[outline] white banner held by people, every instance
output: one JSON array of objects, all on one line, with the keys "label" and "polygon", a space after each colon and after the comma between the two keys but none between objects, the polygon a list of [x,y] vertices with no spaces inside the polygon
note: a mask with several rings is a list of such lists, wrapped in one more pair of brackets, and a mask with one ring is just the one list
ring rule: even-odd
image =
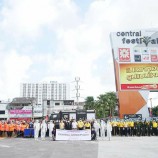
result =
[{"label": "white banner held by people", "polygon": [[91,130],[63,130],[57,129],[56,132],[56,140],[91,140]]}]

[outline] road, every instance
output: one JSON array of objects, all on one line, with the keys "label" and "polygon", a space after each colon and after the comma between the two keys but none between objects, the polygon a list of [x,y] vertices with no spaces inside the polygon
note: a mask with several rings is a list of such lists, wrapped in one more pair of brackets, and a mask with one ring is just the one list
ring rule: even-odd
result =
[{"label": "road", "polygon": [[133,157],[140,158],[157,158],[158,156],[157,150],[158,148],[158,137],[113,137],[111,141],[105,140],[107,139],[95,141],[50,141],[48,138],[44,141],[38,140],[40,141],[36,141],[32,138],[10,138],[0,139],[0,157],[5,158],[10,158],[8,157],[15,158],[107,158],[135,158]]}]

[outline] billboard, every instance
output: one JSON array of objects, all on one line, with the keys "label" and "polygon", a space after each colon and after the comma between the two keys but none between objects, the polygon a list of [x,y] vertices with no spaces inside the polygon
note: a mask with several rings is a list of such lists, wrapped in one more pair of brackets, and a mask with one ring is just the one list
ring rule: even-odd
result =
[{"label": "billboard", "polygon": [[11,110],[9,111],[10,117],[11,118],[27,118],[32,117],[32,110]]},{"label": "billboard", "polygon": [[119,74],[120,80],[120,89],[123,90],[154,90],[158,89],[158,63],[156,64],[145,64],[141,63],[137,64],[138,63],[122,64],[123,63],[119,64],[119,68],[120,72]]},{"label": "billboard", "polygon": [[154,29],[155,30],[139,30],[127,31],[115,32],[111,33],[111,41],[113,52],[114,61],[116,61],[118,65],[119,73],[119,85],[118,90],[158,90],[158,31]]},{"label": "billboard", "polygon": [[116,90],[118,94],[119,104],[119,115],[122,119],[125,114],[131,115],[136,114],[142,114],[142,117],[149,117],[149,113],[147,105],[150,90],[151,91],[158,91],[158,29],[139,29],[137,30],[133,30],[113,32],[110,35],[112,50],[114,64],[115,82],[116,86]]}]

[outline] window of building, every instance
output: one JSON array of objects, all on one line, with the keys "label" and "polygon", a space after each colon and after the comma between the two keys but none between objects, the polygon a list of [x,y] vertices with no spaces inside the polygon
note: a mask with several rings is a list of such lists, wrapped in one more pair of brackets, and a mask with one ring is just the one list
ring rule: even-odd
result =
[{"label": "window of building", "polygon": [[0,114],[5,114],[5,111],[4,110],[0,110]]}]

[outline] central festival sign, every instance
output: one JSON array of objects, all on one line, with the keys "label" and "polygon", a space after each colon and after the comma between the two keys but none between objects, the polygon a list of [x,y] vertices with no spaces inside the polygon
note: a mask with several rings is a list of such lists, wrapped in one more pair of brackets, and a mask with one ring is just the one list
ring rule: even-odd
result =
[{"label": "central festival sign", "polygon": [[125,114],[142,114],[142,117],[149,117],[149,114],[147,104],[150,91],[158,91],[158,29],[150,29],[142,30],[132,30],[126,31],[112,32],[110,35],[114,65],[115,79],[116,86],[116,90],[118,94],[119,104],[119,115],[122,119]]},{"label": "central festival sign", "polygon": [[111,40],[113,51],[114,60],[118,63],[119,73],[119,82],[120,86],[117,88],[120,90],[158,90],[158,32],[154,30],[134,30],[136,31],[122,32],[115,32],[111,33]]}]

